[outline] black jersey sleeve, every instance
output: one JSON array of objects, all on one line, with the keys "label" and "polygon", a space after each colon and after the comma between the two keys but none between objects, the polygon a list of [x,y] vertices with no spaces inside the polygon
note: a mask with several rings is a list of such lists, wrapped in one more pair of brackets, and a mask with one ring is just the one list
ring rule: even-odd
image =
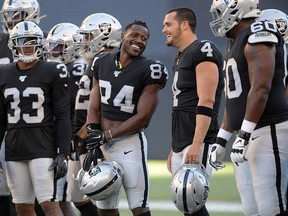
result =
[{"label": "black jersey sleeve", "polygon": [[221,66],[222,62],[222,56],[219,50],[215,44],[210,41],[206,40],[203,40],[199,42],[198,47],[194,50],[193,60],[196,67],[199,63],[206,61],[214,62],[218,67]]},{"label": "black jersey sleeve", "polygon": [[248,38],[248,43],[253,45],[254,44],[261,43],[274,44],[274,45],[278,44],[279,40],[282,40],[282,36],[279,32],[277,28],[273,23],[266,21],[263,21],[259,22],[255,22],[251,24],[250,29],[251,32]]},{"label": "black jersey sleeve", "polygon": [[151,59],[147,59],[147,62],[144,64],[148,72],[145,79],[144,85],[146,86],[152,84],[156,84],[159,88],[163,89],[165,86],[168,79],[168,71],[164,64],[161,62],[157,60]]},{"label": "black jersey sleeve", "polygon": [[70,115],[70,97],[68,83],[68,72],[66,66],[63,64],[57,64],[55,70],[54,78],[53,83],[51,95],[52,95],[53,111],[54,116],[55,120],[55,141],[60,153],[68,154],[70,149],[70,144],[72,133]]}]

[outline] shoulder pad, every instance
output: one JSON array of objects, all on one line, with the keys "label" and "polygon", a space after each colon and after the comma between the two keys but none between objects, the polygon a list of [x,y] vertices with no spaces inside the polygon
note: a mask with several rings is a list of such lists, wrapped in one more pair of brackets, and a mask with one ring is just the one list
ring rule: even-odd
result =
[{"label": "shoulder pad", "polygon": [[278,43],[278,38],[274,33],[267,31],[260,31],[250,35],[248,39],[248,43],[253,44],[258,43],[262,43],[264,42],[276,44]]}]

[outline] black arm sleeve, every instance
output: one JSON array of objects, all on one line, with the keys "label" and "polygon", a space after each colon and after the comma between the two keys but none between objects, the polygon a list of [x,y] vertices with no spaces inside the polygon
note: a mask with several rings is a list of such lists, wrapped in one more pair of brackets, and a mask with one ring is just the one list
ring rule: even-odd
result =
[{"label": "black arm sleeve", "polygon": [[55,81],[54,79],[52,91],[53,110],[55,125],[55,139],[56,145],[59,149],[59,153],[62,154],[69,154],[70,152],[70,142],[72,137],[72,133],[70,115],[70,96],[68,82],[68,77],[62,78],[64,77],[60,78],[58,75]]}]

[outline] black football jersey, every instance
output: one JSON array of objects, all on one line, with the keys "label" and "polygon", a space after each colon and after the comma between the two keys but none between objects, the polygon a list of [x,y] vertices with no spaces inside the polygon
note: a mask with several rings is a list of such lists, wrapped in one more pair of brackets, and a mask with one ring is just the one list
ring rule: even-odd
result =
[{"label": "black football jersey", "polygon": [[83,62],[79,61],[76,61],[66,64],[68,70],[70,75],[69,80],[70,96],[71,114],[72,129],[73,133],[73,135],[76,131],[74,123],[75,113],[75,103],[77,95],[77,93],[79,89],[79,84],[80,80],[84,73],[87,67],[87,64]]},{"label": "black football jersey", "polygon": [[138,102],[142,92],[145,87],[152,84],[156,84],[161,89],[165,87],[168,77],[168,72],[165,66],[160,61],[140,56],[136,58],[128,65],[122,68],[119,67],[117,62],[118,56],[118,51],[113,53],[106,53],[94,59],[91,69],[93,71],[95,79],[99,81],[101,97],[101,115],[105,118],[117,121],[124,121],[136,114]]},{"label": "black football jersey", "polygon": [[75,113],[73,122],[74,122],[75,131],[76,131],[80,130],[83,125],[85,124],[86,120],[90,94],[92,88],[92,84],[93,74],[90,68],[91,68],[92,61],[88,61],[83,57],[81,62],[83,63],[81,64],[85,64],[86,68],[83,75],[80,79],[75,101]]},{"label": "black football jersey", "polygon": [[9,34],[8,34],[1,32],[0,33],[0,51],[1,49],[0,54],[0,64],[7,64],[11,62],[13,62],[12,52],[8,47]]},{"label": "black football jersey", "polygon": [[70,105],[70,100],[68,84],[68,74],[66,66],[64,64],[53,62],[48,62],[40,60],[32,69],[26,70],[19,70],[16,62],[5,65],[0,65],[0,127],[1,125],[0,137],[1,141],[4,136],[5,129],[7,129],[7,133],[5,137],[6,149],[6,160],[10,160],[14,161],[21,160],[28,160],[43,157],[55,157],[57,147],[61,153],[69,153],[71,136]]},{"label": "black football jersey", "polygon": [[[271,124],[275,124],[284,121],[288,119],[288,107],[285,95],[285,80],[287,75],[286,68],[286,57],[284,54],[284,41],[280,33],[274,28],[273,32],[273,25],[269,26],[263,22],[255,22],[249,27],[239,33],[235,39],[230,45],[227,55],[224,62],[225,86],[226,110],[229,126],[234,130],[240,130],[245,114],[247,96],[250,89],[248,66],[244,53],[244,49],[249,40],[250,36],[257,37],[268,35],[276,35],[279,42],[275,44],[276,48],[275,70],[271,88],[265,109],[256,127],[257,128]],[[272,43],[269,41],[265,41],[261,43]]]},{"label": "black football jersey", "polygon": [[[213,62],[217,65],[219,73],[219,80],[215,97],[215,103],[213,109],[214,110],[211,123],[208,131],[204,140],[207,143],[213,143],[219,127],[217,118],[221,100],[221,96],[223,91],[224,83],[222,69],[222,56],[215,44],[207,40],[196,40],[181,52],[178,53],[174,61],[173,70],[174,75],[172,87],[173,93],[173,104],[172,111],[173,109],[172,120],[172,146],[175,151],[180,151],[192,142],[196,125],[196,109],[199,100],[197,92],[196,71],[196,66],[205,61]],[[192,113],[188,117],[176,112]]]}]

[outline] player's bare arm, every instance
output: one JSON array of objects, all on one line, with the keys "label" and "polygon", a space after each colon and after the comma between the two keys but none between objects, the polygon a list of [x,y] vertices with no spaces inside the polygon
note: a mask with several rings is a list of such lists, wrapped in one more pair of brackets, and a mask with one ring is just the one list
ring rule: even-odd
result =
[{"label": "player's bare arm", "polygon": [[93,88],[92,86],[90,97],[88,111],[86,125],[90,123],[102,124],[100,122],[100,111],[101,99],[100,94],[99,81],[94,78],[93,79]]},{"label": "player's bare arm", "polygon": [[270,91],[273,78],[274,74],[275,60],[275,46],[263,43],[263,44],[254,45],[254,46],[247,44],[244,51],[245,56],[248,64],[249,76],[250,83],[251,87],[247,99],[247,104],[246,108],[245,119],[254,122],[258,122],[265,108],[268,97]]},{"label": "player's bare arm", "polygon": [[[197,89],[197,93],[199,98],[198,107],[209,108],[213,110],[213,106],[215,101],[215,93],[217,88],[219,76],[217,65],[215,63],[206,61],[208,62],[203,62],[197,65],[196,70]],[[205,137],[210,125],[211,121],[211,117],[201,114],[196,116],[196,124],[195,133],[192,144],[189,149],[186,155],[186,160],[185,158],[186,163],[192,163],[198,161],[201,154],[202,146]]]}]

